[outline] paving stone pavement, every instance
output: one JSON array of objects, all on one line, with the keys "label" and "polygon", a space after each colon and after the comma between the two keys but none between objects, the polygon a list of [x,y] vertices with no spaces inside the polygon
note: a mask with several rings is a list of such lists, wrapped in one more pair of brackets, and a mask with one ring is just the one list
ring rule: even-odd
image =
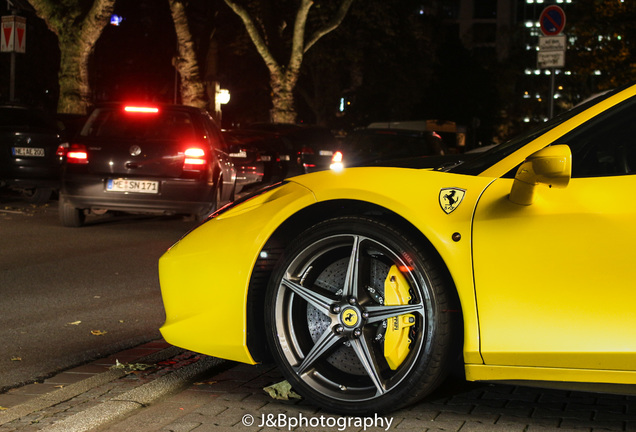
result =
[{"label": "paving stone pavement", "polygon": [[[0,413],[0,432],[35,431],[64,432],[85,431],[108,432],[125,432],[288,431],[389,431],[409,432],[446,431],[467,432],[636,431],[636,397],[604,394],[541,389],[501,384],[469,383],[453,377],[439,390],[417,405],[383,416],[374,416],[361,419],[331,415],[301,400],[282,401],[273,399],[263,391],[264,387],[281,381],[282,377],[273,365],[252,366],[225,362],[183,350],[168,351],[167,344],[158,343],[164,358],[145,371],[109,369],[68,387],[97,378],[105,381],[67,399],[56,402],[9,422],[2,422],[3,415],[25,405],[23,401]],[[142,389],[154,394],[154,385],[163,380],[172,380],[171,391],[139,398],[136,394]],[[8,394],[0,395],[0,407],[7,403],[21,389],[15,389]],[[70,379],[59,374],[39,386],[45,386]],[[113,404],[129,404],[126,412],[108,411]],[[121,358],[135,360],[142,350]],[[49,395],[61,390],[58,385],[47,389]],[[85,371],[96,370],[96,363],[81,368]],[[112,359],[100,363],[114,363]],[[42,397],[34,394],[30,398]]]}]

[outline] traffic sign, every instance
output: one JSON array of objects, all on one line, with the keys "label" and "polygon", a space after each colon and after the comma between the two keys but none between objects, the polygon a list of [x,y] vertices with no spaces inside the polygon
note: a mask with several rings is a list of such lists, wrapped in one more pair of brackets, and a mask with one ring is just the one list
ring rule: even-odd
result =
[{"label": "traffic sign", "polygon": [[538,68],[561,68],[565,66],[566,40],[566,36],[562,34],[557,36],[547,36],[539,37],[539,47],[537,61]]},{"label": "traffic sign", "polygon": [[1,21],[0,36],[0,51],[5,52],[16,52],[23,53],[25,52],[26,32],[26,19],[23,17],[11,15],[12,16],[3,16]]},{"label": "traffic sign", "polygon": [[554,36],[559,34],[563,31],[566,21],[565,13],[561,7],[554,5],[552,5],[545,8],[542,12],[539,20],[542,33],[546,36]]}]

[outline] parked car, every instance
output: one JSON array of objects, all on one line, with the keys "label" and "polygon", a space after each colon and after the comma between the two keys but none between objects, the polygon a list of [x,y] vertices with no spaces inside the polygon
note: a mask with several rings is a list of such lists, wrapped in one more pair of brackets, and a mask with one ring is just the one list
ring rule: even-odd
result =
[{"label": "parked car", "polygon": [[79,133],[68,145],[59,147],[64,161],[59,207],[60,220],[64,226],[77,227],[83,224],[87,212],[101,213],[111,210],[116,211],[167,214],[189,214],[202,218],[234,198],[236,173],[220,130],[206,111],[181,105],[129,105],[113,103],[96,107]]},{"label": "parked car", "polygon": [[339,170],[348,167],[371,165],[378,165],[392,160],[422,157],[427,156],[442,156],[448,153],[446,147],[439,135],[435,132],[399,129],[366,128],[353,131],[341,140],[337,150],[334,154],[330,167],[335,170]]},{"label": "parked car", "polygon": [[252,364],[272,356],[293,388],[311,403],[350,416],[396,410],[420,400],[442,384],[451,367],[461,361],[467,380],[512,382],[572,389],[634,391],[636,368],[636,266],[632,265],[636,240],[636,203],[629,194],[636,189],[636,89],[635,85],[613,91],[559,116],[510,141],[439,170],[380,166],[321,172],[293,178],[218,211],[167,251],[159,261],[159,275],[167,319],[160,331],[169,343],[205,354]]},{"label": "parked car", "polygon": [[297,175],[329,169],[330,163],[337,145],[336,139],[329,129],[317,126],[273,123],[258,123],[249,125],[245,129],[256,131],[264,131],[274,133],[286,142],[287,151],[280,154],[285,177],[291,177]]},{"label": "parked car", "polygon": [[230,156],[235,166],[237,172],[236,193],[243,192],[249,189],[261,187],[283,179],[284,175],[280,154],[287,153],[285,141],[277,135],[268,132],[244,130],[234,130],[224,131],[223,134],[230,149]]},{"label": "parked car", "polygon": [[17,190],[30,202],[40,204],[47,202],[60,185],[61,164],[59,157],[56,153],[58,146],[64,143],[64,136],[52,118],[42,110],[24,106],[2,105],[0,109],[0,186],[6,187]]}]

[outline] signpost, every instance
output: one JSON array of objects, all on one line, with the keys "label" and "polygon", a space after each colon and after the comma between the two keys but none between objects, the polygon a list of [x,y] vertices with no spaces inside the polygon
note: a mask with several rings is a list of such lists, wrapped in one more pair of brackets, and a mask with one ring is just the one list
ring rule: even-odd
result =
[{"label": "signpost", "polygon": [[539,48],[537,58],[537,65],[539,69],[551,69],[550,103],[549,106],[549,117],[553,118],[554,108],[555,78],[555,69],[565,67],[566,37],[562,32],[564,28],[566,20],[564,11],[558,6],[553,5],[545,8],[541,13],[539,20],[541,31],[544,36],[539,37]]}]

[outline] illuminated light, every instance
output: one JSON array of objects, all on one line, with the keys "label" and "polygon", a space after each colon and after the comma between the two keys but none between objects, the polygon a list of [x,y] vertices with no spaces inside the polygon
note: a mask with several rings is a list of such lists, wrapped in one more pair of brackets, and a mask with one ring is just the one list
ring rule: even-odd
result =
[{"label": "illuminated light", "polygon": [[85,146],[81,144],[74,144],[70,146],[70,147],[67,153],[66,152],[67,163],[72,164],[88,164],[88,157],[87,150]]},{"label": "illuminated light", "polygon": [[155,107],[147,107],[131,106],[127,106],[123,108],[126,112],[135,113],[158,113],[159,109]]},{"label": "illuminated light", "polygon": [[526,123],[529,123],[530,122],[530,118],[528,117],[526,117],[522,120]]},{"label": "illuminated light", "polygon": [[332,161],[332,162],[336,163],[338,162],[342,162],[343,158],[343,156],[342,152],[338,151],[337,151],[333,154]]},{"label": "illuminated light", "polygon": [[205,157],[205,152],[203,149],[196,147],[198,148],[189,148],[185,150],[184,155],[185,155],[184,162],[183,170],[200,170],[203,166],[207,164]]},{"label": "illuminated light", "polygon": [[269,255],[268,254],[266,251],[261,251],[259,256],[263,259],[267,259]]},{"label": "illuminated light", "polygon": [[216,93],[216,102],[220,104],[225,104],[229,103],[230,99],[230,94],[229,90],[225,89],[219,89]]},{"label": "illuminated light", "polygon": [[330,164],[330,169],[336,172],[340,172],[341,171],[344,169],[344,164],[337,162],[339,163],[334,163]]},{"label": "illuminated light", "polygon": [[204,150],[199,148],[190,148],[185,151],[185,155],[187,156],[194,157],[203,157],[205,154]]},{"label": "illuminated light", "polygon": [[119,26],[123,21],[123,17],[119,15],[113,14],[110,19],[110,24],[114,26]]}]

